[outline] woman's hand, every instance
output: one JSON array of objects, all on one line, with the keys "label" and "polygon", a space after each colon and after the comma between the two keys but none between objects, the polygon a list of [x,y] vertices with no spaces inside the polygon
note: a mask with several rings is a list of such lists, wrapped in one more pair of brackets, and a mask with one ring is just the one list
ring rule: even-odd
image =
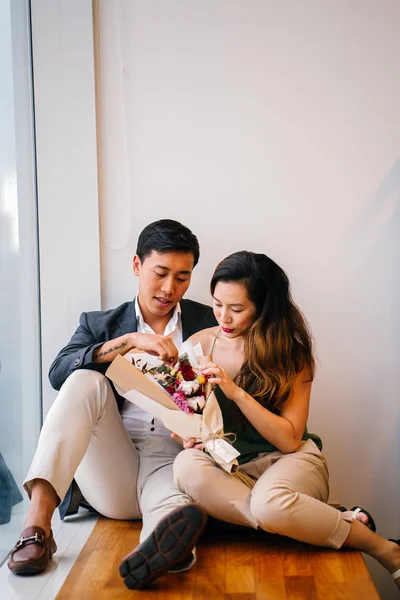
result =
[{"label": "woman's hand", "polygon": [[176,434],[175,433],[171,433],[171,437],[183,445],[183,448],[186,449],[194,448],[199,450],[203,450],[203,443],[196,443],[196,439],[194,438],[182,438]]},{"label": "woman's hand", "polygon": [[223,368],[214,363],[210,362],[204,365],[200,365],[198,368],[205,374],[211,375],[211,377],[207,380],[211,383],[219,386],[227,398],[235,402],[239,399],[242,393],[242,389],[236,385]]}]

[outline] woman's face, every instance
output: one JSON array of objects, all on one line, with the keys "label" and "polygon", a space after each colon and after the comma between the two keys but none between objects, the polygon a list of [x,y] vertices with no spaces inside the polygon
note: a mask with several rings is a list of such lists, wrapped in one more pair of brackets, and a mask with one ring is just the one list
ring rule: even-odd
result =
[{"label": "woman's face", "polygon": [[216,284],[213,297],[213,308],[216,319],[221,329],[222,335],[229,338],[235,338],[242,335],[247,331],[254,321],[256,313],[256,307],[248,297],[246,288],[242,283],[226,282],[221,281]]}]

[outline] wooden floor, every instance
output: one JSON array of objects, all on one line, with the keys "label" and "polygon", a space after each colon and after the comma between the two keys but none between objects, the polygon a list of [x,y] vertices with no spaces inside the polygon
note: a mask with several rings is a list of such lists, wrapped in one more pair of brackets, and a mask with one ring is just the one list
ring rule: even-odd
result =
[{"label": "wooden floor", "polygon": [[177,575],[166,574],[154,582],[151,589],[143,591],[129,591],[118,574],[120,560],[137,545],[141,526],[140,522],[114,521],[100,518],[58,596],[56,600],[138,600],[256,600],[379,600],[379,596],[369,574],[361,553],[354,551],[334,551],[315,548],[283,538],[244,528],[229,529],[211,521],[197,549],[198,562],[190,571]]}]

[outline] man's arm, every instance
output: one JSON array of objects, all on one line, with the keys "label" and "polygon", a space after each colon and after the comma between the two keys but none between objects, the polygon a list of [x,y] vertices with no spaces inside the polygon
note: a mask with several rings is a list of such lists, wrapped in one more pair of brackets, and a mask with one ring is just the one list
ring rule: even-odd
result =
[{"label": "man's arm", "polygon": [[59,390],[67,378],[76,370],[82,368],[87,368],[99,371],[104,373],[104,369],[101,365],[95,366],[93,359],[93,353],[104,344],[104,340],[97,339],[89,326],[86,313],[82,313],[80,317],[79,325],[69,342],[58,354],[50,367],[49,374],[49,379],[51,384],[54,389]]},{"label": "man's arm", "polygon": [[52,364],[49,371],[50,384],[58,391],[65,381],[75,370],[84,368],[97,371],[104,374],[110,362],[119,354],[123,355],[133,349],[150,353],[156,356],[161,360],[175,364],[179,352],[172,340],[165,336],[133,332],[107,341],[97,339],[89,326],[86,313],[82,313],[79,325],[68,344],[61,350]]},{"label": "man's arm", "polygon": [[93,362],[98,363],[109,363],[113,361],[115,357],[119,354],[123,355],[132,349],[142,351],[152,355],[157,356],[160,360],[175,363],[178,356],[178,351],[174,343],[171,338],[162,335],[146,333],[133,332],[109,341],[105,343],[96,349],[93,354]]}]

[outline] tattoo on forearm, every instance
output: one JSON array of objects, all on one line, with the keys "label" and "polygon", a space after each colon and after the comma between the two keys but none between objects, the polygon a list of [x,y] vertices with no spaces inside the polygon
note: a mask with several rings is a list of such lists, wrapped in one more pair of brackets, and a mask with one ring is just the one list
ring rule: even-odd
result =
[{"label": "tattoo on forearm", "polygon": [[127,346],[127,342],[123,342],[123,343],[114,347],[110,348],[110,349],[99,353],[95,353],[93,356],[94,359],[96,359],[104,356],[113,352],[121,349]]}]

